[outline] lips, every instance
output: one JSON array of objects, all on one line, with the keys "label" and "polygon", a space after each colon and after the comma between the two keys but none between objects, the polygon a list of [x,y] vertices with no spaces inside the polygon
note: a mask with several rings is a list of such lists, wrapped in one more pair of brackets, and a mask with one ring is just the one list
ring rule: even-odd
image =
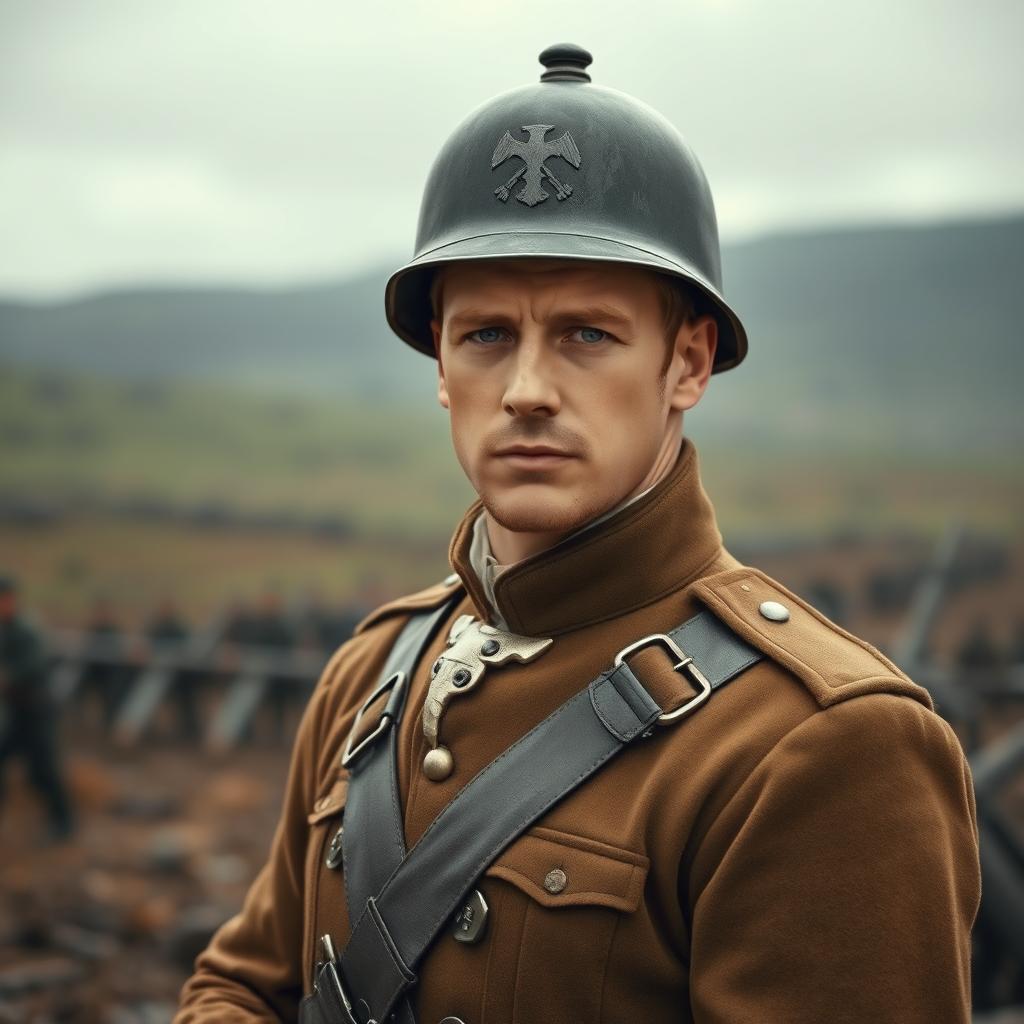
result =
[{"label": "lips", "polygon": [[576,460],[577,456],[567,451],[549,446],[536,446],[517,445],[502,449],[495,453],[495,457],[509,470],[517,473],[536,474],[543,474],[556,471],[570,462]]},{"label": "lips", "polygon": [[495,453],[499,457],[510,456],[533,457],[553,457],[570,458],[575,457],[572,453],[548,446],[537,446],[515,445],[500,450]]}]

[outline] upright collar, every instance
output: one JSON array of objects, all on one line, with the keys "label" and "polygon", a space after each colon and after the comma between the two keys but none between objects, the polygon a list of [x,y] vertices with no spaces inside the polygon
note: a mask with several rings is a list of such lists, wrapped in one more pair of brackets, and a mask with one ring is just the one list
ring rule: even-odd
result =
[{"label": "upright collar", "polygon": [[[693,581],[721,553],[721,538],[711,503],[701,484],[696,450],[689,438],[684,438],[678,459],[669,474],[641,498],[591,528],[576,533],[556,545],[510,566],[496,578],[493,591],[497,610],[511,631],[530,636],[552,636],[603,621],[651,603]],[[483,507],[479,499],[468,509],[452,537],[449,554],[451,565],[461,578],[482,619],[490,617],[490,604],[469,559],[474,524]]]}]

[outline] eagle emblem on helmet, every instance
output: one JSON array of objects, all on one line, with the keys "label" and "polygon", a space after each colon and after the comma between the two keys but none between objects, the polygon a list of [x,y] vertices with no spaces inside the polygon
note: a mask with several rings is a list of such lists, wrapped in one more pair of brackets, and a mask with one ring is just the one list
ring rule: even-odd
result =
[{"label": "eagle emblem on helmet", "polygon": [[522,130],[528,133],[527,142],[517,139],[507,130],[496,146],[491,161],[492,170],[511,157],[519,157],[524,165],[510,178],[493,192],[501,202],[507,202],[514,184],[522,178],[524,183],[514,198],[531,207],[544,201],[551,194],[543,188],[543,178],[547,179],[554,188],[556,197],[560,201],[569,197],[573,190],[571,186],[558,180],[544,161],[554,157],[560,157],[576,168],[580,167],[581,155],[573,137],[567,131],[557,139],[547,141],[544,136],[553,129],[553,125],[535,124],[522,126]]}]

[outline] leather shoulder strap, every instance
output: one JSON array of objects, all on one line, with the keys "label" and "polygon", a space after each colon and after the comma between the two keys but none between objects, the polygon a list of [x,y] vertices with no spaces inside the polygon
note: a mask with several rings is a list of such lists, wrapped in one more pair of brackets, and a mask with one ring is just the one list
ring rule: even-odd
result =
[{"label": "leather shoulder strap", "polygon": [[342,843],[346,896],[350,922],[354,926],[370,897],[376,895],[406,855],[403,819],[397,776],[397,724],[402,718],[409,681],[424,651],[449,613],[451,602],[446,600],[441,606],[412,615],[395,642],[381,674],[379,686],[367,703],[390,684],[391,692],[381,717],[388,735],[380,737],[364,754],[353,759],[345,807]]},{"label": "leather shoulder strap", "polygon": [[[342,994],[342,1002],[357,1008],[353,1020],[385,1021],[397,1006],[407,1020],[407,994],[417,980],[415,970],[429,946],[489,863],[530,825],[635,740],[656,735],[659,720],[667,725],[697,709],[717,688],[763,657],[709,612],[703,612],[671,632],[648,637],[625,649],[610,667],[482,770],[442,811],[409,853],[395,866],[378,891],[367,896],[355,918],[352,935],[339,960],[325,965],[323,980]],[[676,708],[661,709],[628,665],[627,654],[650,645],[663,646],[678,670],[685,673],[700,692]],[[393,866],[398,847],[393,836],[374,835],[394,828],[397,801],[382,787],[376,788],[378,802],[359,813],[373,818],[375,828],[352,830],[353,844],[345,863],[347,875],[354,857],[383,856]],[[365,753],[366,763],[350,778],[350,797],[376,775],[375,761],[394,761],[393,742],[378,742]],[[361,879],[359,896],[369,892]],[[351,912],[361,905],[350,898]]]}]

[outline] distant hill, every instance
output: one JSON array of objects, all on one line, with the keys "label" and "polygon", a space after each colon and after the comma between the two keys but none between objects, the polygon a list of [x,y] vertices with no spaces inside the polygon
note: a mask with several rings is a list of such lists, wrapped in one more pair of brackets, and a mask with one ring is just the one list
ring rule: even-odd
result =
[{"label": "distant hill", "polygon": [[[725,249],[726,291],[748,325],[752,349],[742,368],[714,380],[703,404],[691,416],[690,432],[751,448],[783,444],[813,450],[827,444],[886,452],[955,450],[983,455],[1012,452],[1024,439],[1019,393],[1024,368],[1021,281],[1024,276],[1024,217],[1000,221],[839,231],[766,238]],[[154,289],[113,292],[56,304],[0,301],[0,362],[136,379],[187,378],[293,392],[360,396],[377,401],[399,400],[422,409],[434,402],[431,363],[396,340],[387,328],[382,311],[385,269],[345,281],[284,290]]]}]

